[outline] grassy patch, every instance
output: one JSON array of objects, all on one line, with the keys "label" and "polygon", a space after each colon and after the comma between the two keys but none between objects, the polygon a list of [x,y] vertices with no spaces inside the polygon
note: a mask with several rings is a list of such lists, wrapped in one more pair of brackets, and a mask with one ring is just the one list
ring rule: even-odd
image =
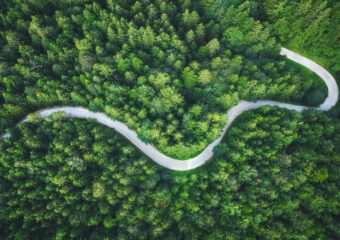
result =
[{"label": "grassy patch", "polygon": [[[290,43],[289,45],[288,43],[288,48],[293,51],[302,55],[312,60],[317,63],[323,67],[332,74],[336,81],[339,87],[340,83],[339,78],[339,72],[332,68],[329,63],[329,59],[323,56],[317,56],[309,54],[307,50],[299,49],[299,47],[294,45],[294,43]],[[340,116],[340,102],[338,101],[335,107],[332,108],[329,113],[334,117],[338,118],[339,120]]]},{"label": "grassy patch", "polygon": [[322,79],[316,74],[305,67],[293,61],[289,60],[287,60],[288,65],[292,67],[302,74],[304,80],[305,79],[311,79],[313,83],[309,90],[305,93],[301,100],[301,102],[296,103],[296,104],[314,107],[318,106],[323,103],[323,102],[327,96],[328,92],[328,90],[326,85]]}]

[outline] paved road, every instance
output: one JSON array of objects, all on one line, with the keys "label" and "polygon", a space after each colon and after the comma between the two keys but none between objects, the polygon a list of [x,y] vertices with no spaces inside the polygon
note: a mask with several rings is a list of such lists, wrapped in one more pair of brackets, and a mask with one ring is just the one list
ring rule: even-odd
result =
[{"label": "paved road", "polygon": [[[97,122],[114,129],[126,138],[142,151],[146,155],[155,162],[164,167],[173,170],[184,171],[193,169],[203,165],[213,157],[213,148],[220,143],[229,127],[236,118],[241,114],[246,111],[252,110],[266,105],[278,107],[301,112],[309,107],[307,107],[272,101],[260,100],[261,101],[252,102],[242,101],[227,112],[228,121],[222,132],[221,136],[208,145],[205,150],[195,157],[188,160],[177,160],[163,154],[150,144],[146,144],[139,139],[134,131],[129,129],[124,123],[110,119],[108,116],[103,113],[96,113],[81,107],[56,107],[38,111],[42,119],[45,118],[56,112],[64,112],[69,117],[87,119],[96,119]],[[326,111],[333,107],[337,102],[339,93],[337,84],[333,76],[322,67],[314,62],[285,48],[282,48],[280,54],[306,67],[321,77],[327,85],[328,91],[328,95],[324,102],[317,108],[321,111]],[[0,138],[9,138],[10,134],[5,134]],[[22,120],[27,122],[27,119]]]}]

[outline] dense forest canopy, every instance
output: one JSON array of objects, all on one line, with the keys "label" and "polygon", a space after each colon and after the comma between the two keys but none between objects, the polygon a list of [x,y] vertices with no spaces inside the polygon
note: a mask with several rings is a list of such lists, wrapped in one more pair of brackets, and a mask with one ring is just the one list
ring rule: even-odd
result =
[{"label": "dense forest canopy", "polygon": [[0,234],[11,239],[35,239],[41,235],[54,239],[86,238],[93,239],[276,239],[335,239],[340,236],[339,222],[336,218],[339,214],[339,176],[338,172],[340,135],[340,121],[335,121],[321,113],[311,111],[303,115],[290,111],[265,107],[253,112],[246,112],[227,134],[223,143],[216,148],[216,157],[208,165],[187,173],[177,173],[157,165],[145,156],[113,130],[86,120],[68,120],[58,114],[44,121],[21,124],[11,132],[13,137],[0,142],[0,171],[1,181]]},{"label": "dense forest canopy", "polygon": [[206,145],[217,137],[226,121],[225,112],[241,100],[274,99],[284,101],[299,102],[309,90],[317,88],[319,98],[306,102],[312,104],[319,104],[325,96],[319,80],[311,74],[306,73],[279,56],[280,46],[267,26],[251,17],[251,3],[245,2],[238,6],[229,4],[219,8],[218,12],[212,12],[213,6],[208,2],[199,4],[189,1],[56,1],[2,1],[0,28],[0,107],[0,120],[3,129],[33,110],[56,105],[72,105],[88,107],[96,111],[105,111],[110,117],[127,123],[131,128],[136,130],[144,141],[151,142],[167,154],[180,158],[192,157],[201,151]]},{"label": "dense forest canopy", "polygon": [[281,42],[288,44],[288,46],[310,55],[319,60],[338,76],[340,71],[339,32],[340,28],[339,24],[340,18],[339,14],[340,2],[332,0],[326,1],[322,0],[306,1],[280,0],[262,0],[256,1],[259,6],[258,11],[254,10],[254,15],[258,18],[264,18],[271,23],[271,28]]},{"label": "dense forest canopy", "polygon": [[28,122],[15,125],[21,118],[36,110],[57,105],[83,106],[95,111],[102,111],[137,131],[140,138],[153,144],[163,152],[173,157],[188,158],[196,155],[218,136],[226,121],[225,112],[241,100],[268,99],[317,106],[327,95],[325,86],[314,74],[278,55],[282,45],[309,57],[325,67],[338,79],[339,75],[339,30],[340,2],[333,0],[249,0],[136,0],[0,0],[0,135],[6,131],[11,132],[11,138],[0,139],[0,239],[229,239],[340,239],[339,207],[340,115],[340,103],[329,114],[311,110],[302,113],[266,107],[242,114],[232,126],[221,144],[214,149],[215,157],[207,165],[189,172],[173,172],[157,165],[116,132],[89,120],[68,119],[61,112],[42,120],[31,114]]}]

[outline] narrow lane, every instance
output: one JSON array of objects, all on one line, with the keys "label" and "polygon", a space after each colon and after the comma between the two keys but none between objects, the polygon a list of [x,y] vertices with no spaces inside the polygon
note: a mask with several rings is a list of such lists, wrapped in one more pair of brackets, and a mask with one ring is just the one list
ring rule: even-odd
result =
[{"label": "narrow lane", "polygon": [[[42,110],[37,112],[40,116],[43,119],[57,112],[64,112],[69,117],[87,119],[95,119],[97,122],[114,129],[126,138],[152,160],[163,167],[173,170],[184,171],[193,169],[203,165],[213,157],[213,150],[222,140],[229,127],[236,118],[244,112],[258,108],[266,105],[275,106],[286,109],[293,110],[300,112],[309,108],[309,107],[290,104],[266,100],[260,100],[255,102],[241,101],[227,112],[228,121],[219,138],[210,143],[205,150],[195,157],[187,160],[179,160],[167,156],[151,145],[143,142],[138,138],[135,131],[129,129],[124,123],[113,120],[103,113],[96,113],[81,107],[55,107]],[[321,111],[327,111],[333,107],[338,102],[339,92],[336,81],[330,73],[318,64],[302,56],[282,47],[280,54],[304,66],[317,74],[326,83],[328,90],[328,95],[325,100],[317,109]],[[5,134],[0,137],[3,138],[9,138],[11,134]],[[26,117],[23,121],[27,121]]]}]

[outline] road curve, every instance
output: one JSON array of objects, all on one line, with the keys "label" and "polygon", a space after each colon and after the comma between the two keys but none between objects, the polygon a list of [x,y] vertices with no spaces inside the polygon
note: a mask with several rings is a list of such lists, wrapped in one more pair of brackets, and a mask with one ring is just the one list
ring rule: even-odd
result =
[{"label": "road curve", "polygon": [[[103,113],[96,113],[81,107],[55,107],[43,110],[37,112],[40,116],[43,119],[57,112],[64,112],[69,117],[87,119],[95,119],[97,122],[114,129],[126,138],[142,151],[146,155],[155,162],[160,165],[171,170],[184,171],[194,169],[204,164],[212,158],[214,147],[218,145],[222,140],[227,130],[235,119],[241,114],[246,111],[252,110],[266,105],[278,107],[301,112],[309,107],[278,102],[274,101],[260,100],[255,102],[241,101],[227,112],[227,123],[219,137],[207,146],[207,148],[195,157],[187,160],[178,160],[165,155],[151,145],[143,142],[139,139],[135,131],[129,129],[124,123],[114,120],[113,120]],[[325,100],[317,109],[321,111],[327,111],[333,107],[337,102],[339,93],[337,83],[331,74],[322,67],[314,62],[302,56],[282,47],[280,54],[306,67],[317,74],[326,83],[328,90],[328,95]],[[11,134],[5,134],[0,137],[3,138],[9,138]],[[26,117],[23,122],[27,121]]]}]

